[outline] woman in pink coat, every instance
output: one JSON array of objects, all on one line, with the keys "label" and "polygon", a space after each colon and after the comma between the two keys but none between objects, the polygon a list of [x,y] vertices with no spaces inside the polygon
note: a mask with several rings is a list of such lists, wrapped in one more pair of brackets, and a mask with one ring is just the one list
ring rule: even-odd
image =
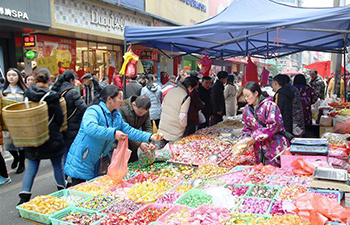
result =
[{"label": "woman in pink coat", "polygon": [[244,125],[243,134],[245,136],[250,136],[255,142],[254,147],[256,158],[256,163],[262,162],[275,166],[280,166],[280,161],[278,156],[275,160],[274,157],[279,153],[289,147],[289,141],[282,135],[285,131],[282,118],[281,113],[277,105],[269,98],[265,98],[263,95],[259,85],[255,82],[248,82],[243,89],[243,93],[247,102],[242,115]]}]

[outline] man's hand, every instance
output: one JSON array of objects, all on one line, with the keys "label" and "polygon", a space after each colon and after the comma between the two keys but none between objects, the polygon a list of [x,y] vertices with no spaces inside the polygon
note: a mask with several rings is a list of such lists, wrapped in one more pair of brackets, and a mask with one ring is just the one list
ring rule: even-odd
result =
[{"label": "man's hand", "polygon": [[222,115],[222,111],[218,111],[217,113],[218,115]]},{"label": "man's hand", "polygon": [[144,142],[142,142],[139,147],[140,147],[140,149],[144,152],[148,150],[150,150],[150,145],[148,143]]}]

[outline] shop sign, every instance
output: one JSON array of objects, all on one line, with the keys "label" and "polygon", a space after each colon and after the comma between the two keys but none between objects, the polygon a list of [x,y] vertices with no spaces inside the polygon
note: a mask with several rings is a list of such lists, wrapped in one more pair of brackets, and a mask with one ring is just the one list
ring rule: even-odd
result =
[{"label": "shop sign", "polygon": [[23,47],[35,47],[36,45],[36,36],[34,35],[25,35],[27,36],[23,36]]},{"label": "shop sign", "polygon": [[28,59],[34,59],[36,56],[36,52],[31,50],[30,50],[25,53],[25,57]]},{"label": "shop sign", "polygon": [[135,54],[137,54],[140,58],[142,60],[157,60],[158,56],[158,54],[157,53],[153,53],[153,51],[151,50],[135,50]]},{"label": "shop sign", "polygon": [[201,3],[196,0],[178,0],[185,3],[190,6],[197,9],[205,13],[207,12],[207,6]]},{"label": "shop sign", "polygon": [[117,29],[123,31],[124,31],[125,25],[125,20],[119,18],[113,14],[113,13],[108,16],[101,15],[95,10],[91,10],[91,19],[90,23],[93,24],[95,24],[106,27],[109,29],[107,30],[113,29]]},{"label": "shop sign", "polygon": [[27,12],[23,12],[18,10],[14,10],[9,8],[0,7],[0,15],[5,16],[6,16],[19,19],[28,20],[29,20],[28,14]]}]

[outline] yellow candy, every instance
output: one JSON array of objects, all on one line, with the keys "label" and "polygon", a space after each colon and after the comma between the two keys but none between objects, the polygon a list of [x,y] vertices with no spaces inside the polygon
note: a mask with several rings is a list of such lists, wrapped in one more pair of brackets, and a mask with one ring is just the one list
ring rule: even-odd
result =
[{"label": "yellow candy", "polygon": [[33,211],[44,214],[51,214],[64,208],[69,206],[66,202],[66,200],[63,200],[53,196],[38,196],[28,202],[21,205],[21,208]]}]

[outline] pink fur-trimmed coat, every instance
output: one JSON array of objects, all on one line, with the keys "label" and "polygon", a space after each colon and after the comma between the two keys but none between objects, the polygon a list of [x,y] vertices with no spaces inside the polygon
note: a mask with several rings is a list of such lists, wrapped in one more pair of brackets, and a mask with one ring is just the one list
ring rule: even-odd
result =
[{"label": "pink fur-trimmed coat", "polygon": [[[277,105],[269,97],[260,101],[258,105],[255,109],[255,115],[262,123],[266,124],[266,127],[260,124],[255,118],[253,114],[254,109],[247,104],[244,109],[242,117],[244,125],[243,134],[245,136],[250,136],[254,138],[255,142],[254,147],[256,158],[256,162],[259,162],[260,155],[260,151],[266,151],[265,160],[266,164],[269,164],[275,166],[280,166],[280,161],[278,157],[275,161],[271,161],[276,155],[285,149],[289,147],[289,141],[279,132],[284,132],[283,121],[281,113]],[[259,135],[263,134],[268,135],[268,138],[262,141],[258,140]]]}]

